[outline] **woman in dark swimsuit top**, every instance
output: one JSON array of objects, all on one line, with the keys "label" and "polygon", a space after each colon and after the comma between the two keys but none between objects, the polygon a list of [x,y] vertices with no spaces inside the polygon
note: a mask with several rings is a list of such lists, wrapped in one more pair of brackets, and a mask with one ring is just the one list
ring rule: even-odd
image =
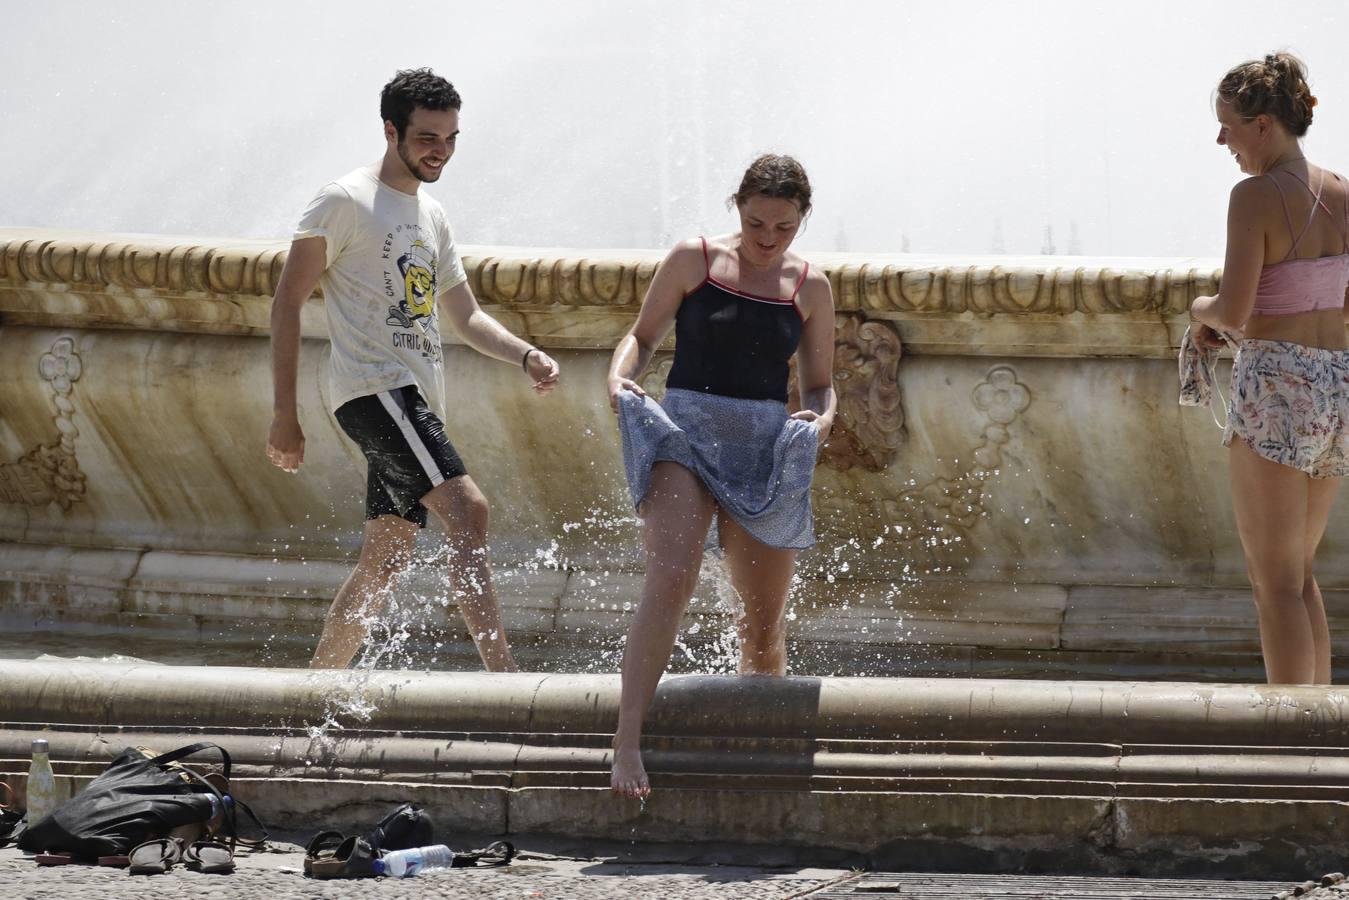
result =
[{"label": "woman in dark swimsuit top", "polygon": [[[622,690],[611,783],[616,794],[645,797],[651,788],[639,751],[642,723],[670,656],[683,613],[695,587],[710,526],[715,522],[730,578],[741,602],[739,672],[783,675],[786,668],[784,609],[798,551],[814,543],[809,491],[818,449],[829,433],[835,410],[832,376],[834,341],[833,302],[828,278],[788,249],[810,207],[810,185],[799,163],[788,157],[767,155],[752,163],[733,199],[742,229],[734,234],[683,241],[669,253],[655,275],[634,326],[615,350],[609,373],[609,400],[619,418],[630,491],[644,523],[646,574],[641,601],[628,634],[622,666]],[[676,332],[675,356],[661,404],[656,404],[636,381],[673,326]],[[796,357],[801,411],[788,415],[788,365]]]}]

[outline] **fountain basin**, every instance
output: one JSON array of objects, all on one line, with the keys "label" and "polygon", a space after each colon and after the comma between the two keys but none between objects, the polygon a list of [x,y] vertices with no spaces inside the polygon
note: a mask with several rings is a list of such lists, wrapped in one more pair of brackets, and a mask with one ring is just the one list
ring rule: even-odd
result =
[{"label": "fountain basin", "polygon": [[[1174,357],[1190,298],[1217,288],[1215,259],[970,258],[826,254],[817,259],[835,285],[839,421],[817,471],[815,501],[821,546],[802,557],[790,628],[805,672],[1246,680],[1260,677],[1255,619],[1228,500],[1224,452],[1206,411],[1178,407]],[[78,631],[189,642],[206,652],[222,644],[288,646],[278,662],[302,661],[359,542],[364,464],[336,427],[325,403],[326,333],[320,296],[305,305],[300,384],[301,420],[309,439],[305,467],[294,477],[267,465],[262,450],[269,418],[268,310],[285,243],[83,233],[0,228],[0,609],[9,632],[61,640]],[[616,430],[602,395],[608,352],[632,322],[659,253],[465,247],[472,287],[494,316],[562,360],[566,384],[553,398],[532,397],[519,372],[450,342],[444,349],[455,404],[448,423],[456,445],[493,502],[493,550],[507,625],[539,668],[612,668],[640,584],[639,533],[625,494]],[[1349,555],[1338,551],[1349,509],[1337,508],[1327,533],[1321,575],[1340,657],[1348,648]],[[430,561],[402,589],[456,643],[453,665],[472,664],[441,571]],[[725,629],[714,579],[705,579],[684,630],[687,647]],[[659,352],[646,382],[656,391],[671,357]],[[713,666],[702,651],[691,668]]]}]

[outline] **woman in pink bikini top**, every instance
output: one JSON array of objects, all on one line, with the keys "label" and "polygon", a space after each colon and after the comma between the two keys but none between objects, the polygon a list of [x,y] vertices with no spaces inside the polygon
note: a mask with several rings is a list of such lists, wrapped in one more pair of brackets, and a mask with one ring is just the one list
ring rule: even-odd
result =
[{"label": "woman in pink bikini top", "polygon": [[[1291,244],[1287,253],[1280,262],[1262,265],[1250,316],[1283,316],[1323,310],[1343,311],[1349,282],[1349,203],[1343,202],[1349,187],[1339,174],[1319,170],[1317,190],[1313,190],[1298,170],[1299,163],[1304,171],[1311,169],[1302,158],[1281,171],[1267,173],[1264,177],[1278,191]],[[1333,255],[1298,256],[1299,246],[1322,213],[1340,224],[1340,252]],[[1296,229],[1281,180],[1284,176],[1297,183],[1297,193],[1304,189],[1312,201],[1308,217],[1301,229]],[[1344,214],[1338,217],[1323,199],[1328,174],[1333,181],[1335,192],[1341,199]],[[1342,350],[1344,343],[1344,328],[1335,326],[1330,333]]]},{"label": "woman in pink bikini top", "polygon": [[1232,372],[1232,394],[1223,442],[1229,447],[1233,508],[1255,596],[1267,680],[1271,683],[1330,683],[1330,643],[1325,608],[1312,566],[1341,477],[1349,473],[1349,353],[1346,349],[1345,302],[1349,281],[1349,182],[1307,161],[1298,142],[1310,125],[1315,104],[1300,61],[1283,52],[1234,67],[1219,84],[1215,106],[1220,125],[1217,142],[1228,148],[1247,177],[1233,188],[1229,206],[1226,257],[1218,296],[1196,298],[1190,311],[1197,343],[1213,346],[1218,330],[1243,336]]}]

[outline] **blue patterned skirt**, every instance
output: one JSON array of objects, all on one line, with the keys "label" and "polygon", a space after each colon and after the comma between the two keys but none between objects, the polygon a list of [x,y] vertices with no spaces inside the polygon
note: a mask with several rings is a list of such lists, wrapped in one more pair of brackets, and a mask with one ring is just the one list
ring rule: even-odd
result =
[{"label": "blue patterned skirt", "polygon": [[784,403],[771,400],[749,400],[670,388],[661,404],[628,391],[620,392],[618,417],[629,490],[638,511],[649,489],[653,464],[660,461],[675,461],[698,476],[722,509],[756,539],[766,545],[786,549],[806,549],[815,543],[810,493],[818,449],[817,426],[812,422],[789,418]]}]

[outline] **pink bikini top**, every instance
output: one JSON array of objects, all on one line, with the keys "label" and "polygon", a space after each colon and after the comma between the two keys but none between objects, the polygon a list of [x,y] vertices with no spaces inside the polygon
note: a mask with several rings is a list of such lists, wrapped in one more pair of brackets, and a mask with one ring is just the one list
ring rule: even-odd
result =
[{"label": "pink bikini top", "polygon": [[[1345,225],[1342,230],[1344,245],[1339,255],[1311,258],[1295,258],[1296,249],[1320,209],[1333,216],[1321,197],[1325,177],[1323,170],[1318,190],[1313,192],[1309,184],[1290,172],[1313,196],[1314,202],[1308,219],[1301,232],[1295,234],[1284,191],[1276,178],[1269,178],[1279,192],[1290,234],[1295,238],[1287,255],[1280,263],[1263,265],[1257,288],[1253,315],[1287,315],[1322,310],[1343,308],[1346,289],[1349,285],[1349,193],[1346,197]],[[1339,175],[1333,175],[1338,183],[1344,183]]]}]

